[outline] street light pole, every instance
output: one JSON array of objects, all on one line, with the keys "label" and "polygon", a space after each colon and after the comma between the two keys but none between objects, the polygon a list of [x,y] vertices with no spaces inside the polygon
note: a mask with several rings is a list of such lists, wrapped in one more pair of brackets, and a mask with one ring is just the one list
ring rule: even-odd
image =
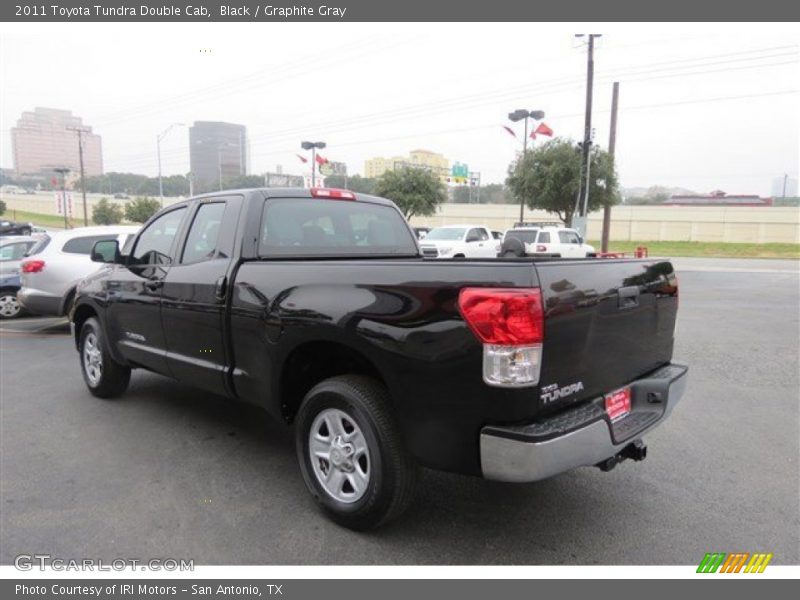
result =
[{"label": "street light pole", "polygon": [[321,141],[315,142],[304,141],[300,143],[302,148],[306,150],[311,150],[312,154],[312,187],[316,187],[316,149],[322,149],[326,147],[326,143]]},{"label": "street light pole", "polygon": [[[523,147],[522,164],[524,165],[527,152],[528,128],[528,119],[531,118],[538,120],[543,119],[545,115],[544,111],[536,110],[517,109],[513,112],[509,113],[508,117],[511,121],[516,122],[520,120],[524,120],[524,130]],[[524,197],[520,197],[520,223],[524,223],[524,209],[525,201]]]},{"label": "street light pole", "polygon": [[157,149],[158,171],[158,179],[160,203],[162,209],[164,205],[162,175],[161,154],[161,140],[176,126],[186,126],[182,123],[177,122],[171,124],[163,131],[157,135]]}]

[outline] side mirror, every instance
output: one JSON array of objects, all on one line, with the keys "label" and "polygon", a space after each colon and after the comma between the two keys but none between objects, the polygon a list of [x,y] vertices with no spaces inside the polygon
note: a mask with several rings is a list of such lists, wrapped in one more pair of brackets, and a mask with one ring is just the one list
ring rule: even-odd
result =
[{"label": "side mirror", "polygon": [[584,243],[584,239],[580,236],[577,236],[578,242],[579,244],[583,244]]},{"label": "side mirror", "polygon": [[120,253],[118,240],[114,239],[115,240],[103,240],[95,242],[91,252],[91,259],[93,262],[106,263],[120,263]]}]

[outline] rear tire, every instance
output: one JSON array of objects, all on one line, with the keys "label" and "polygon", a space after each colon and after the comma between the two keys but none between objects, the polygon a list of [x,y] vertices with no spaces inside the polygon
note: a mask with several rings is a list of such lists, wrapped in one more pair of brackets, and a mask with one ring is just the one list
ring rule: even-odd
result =
[{"label": "rear tire", "polygon": [[350,529],[363,530],[377,527],[401,515],[413,499],[417,476],[417,466],[407,451],[392,410],[386,388],[374,379],[357,374],[330,378],[316,385],[305,397],[297,415],[296,434],[296,447],[302,475],[308,489],[323,511],[335,522]]},{"label": "rear tire", "polygon": [[16,289],[5,289],[0,291],[0,319],[11,319],[18,318],[22,313],[22,308],[16,297],[17,291]]},{"label": "rear tire", "polygon": [[85,382],[91,393],[98,397],[107,399],[119,396],[127,389],[130,379],[131,369],[114,361],[108,351],[107,343],[101,326],[96,318],[92,317],[85,321],[81,330],[79,346],[79,354],[82,374]]}]

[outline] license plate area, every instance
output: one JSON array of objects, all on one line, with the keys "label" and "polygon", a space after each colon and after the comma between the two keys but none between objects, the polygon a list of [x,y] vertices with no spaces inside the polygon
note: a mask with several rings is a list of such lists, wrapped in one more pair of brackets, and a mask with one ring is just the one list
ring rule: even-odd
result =
[{"label": "license plate area", "polygon": [[604,398],[605,410],[612,423],[614,423],[629,415],[631,411],[631,388],[628,386],[605,394]]}]

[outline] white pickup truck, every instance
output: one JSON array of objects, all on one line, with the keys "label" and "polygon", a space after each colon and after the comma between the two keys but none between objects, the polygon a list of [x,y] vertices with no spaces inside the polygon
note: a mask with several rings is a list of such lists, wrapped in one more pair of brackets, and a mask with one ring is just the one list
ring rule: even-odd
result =
[{"label": "white pickup truck", "polygon": [[525,256],[544,256],[568,258],[582,258],[595,256],[596,252],[594,247],[585,243],[576,230],[555,225],[531,226],[516,227],[506,231],[500,255],[504,257]]},{"label": "white pickup truck", "polygon": [[495,238],[487,227],[474,225],[449,225],[432,229],[419,244],[424,256],[434,258],[494,258],[499,255],[501,248],[501,241]]}]

